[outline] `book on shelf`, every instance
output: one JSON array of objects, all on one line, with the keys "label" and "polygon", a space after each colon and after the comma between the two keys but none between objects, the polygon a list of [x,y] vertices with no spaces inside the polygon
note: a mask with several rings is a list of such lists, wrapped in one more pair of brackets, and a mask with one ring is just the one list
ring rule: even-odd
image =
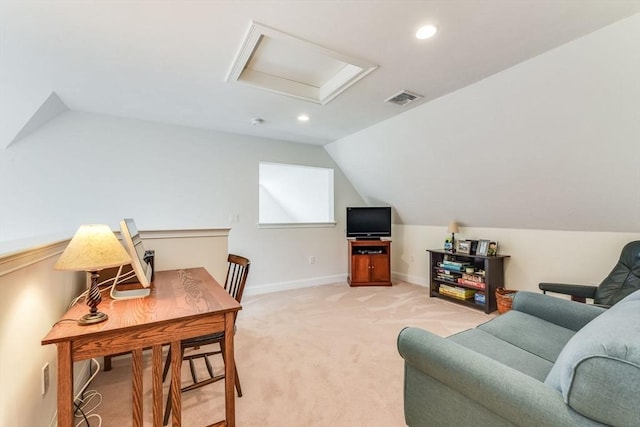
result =
[{"label": "book on shelf", "polygon": [[447,260],[443,260],[442,263],[444,265],[449,265],[453,266],[462,267],[470,266],[472,264],[469,262],[463,262]]},{"label": "book on shelf", "polygon": [[480,283],[484,283],[484,278],[474,274],[470,274],[464,273],[461,276],[462,278],[466,280]]},{"label": "book on shelf", "polygon": [[474,290],[458,287],[456,286],[440,285],[438,291],[441,294],[462,300],[471,299],[473,298],[476,291]]},{"label": "book on shelf", "polygon": [[453,265],[453,264],[438,263],[437,266],[438,267],[442,269],[459,272],[461,272],[465,270],[466,266]]},{"label": "book on shelf", "polygon": [[483,282],[478,282],[467,280],[463,278],[457,278],[457,283],[465,286],[470,287],[481,290],[485,290],[485,283]]}]

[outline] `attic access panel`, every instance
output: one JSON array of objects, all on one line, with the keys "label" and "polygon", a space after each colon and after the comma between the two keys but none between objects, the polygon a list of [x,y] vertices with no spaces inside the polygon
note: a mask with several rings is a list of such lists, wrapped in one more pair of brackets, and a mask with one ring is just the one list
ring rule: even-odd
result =
[{"label": "attic access panel", "polygon": [[276,93],[324,105],[333,99],[375,69],[377,65],[330,50],[255,22],[252,22],[248,33],[225,81],[236,81]]}]

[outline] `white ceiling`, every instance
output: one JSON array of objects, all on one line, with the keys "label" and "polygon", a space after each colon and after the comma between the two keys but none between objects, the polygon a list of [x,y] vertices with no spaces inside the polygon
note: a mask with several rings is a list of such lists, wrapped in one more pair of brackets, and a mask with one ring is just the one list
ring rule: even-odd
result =
[{"label": "white ceiling", "polygon": [[[0,7],[0,127],[3,147],[20,131],[53,91],[69,109],[315,144],[325,144],[454,91],[581,36],[640,11],[640,0],[480,0],[408,1],[72,1],[1,0]],[[295,99],[239,83],[225,81],[252,20],[328,49],[380,66],[326,105]],[[423,95],[423,99],[403,108],[383,101],[403,89]],[[413,36],[418,27],[429,22],[440,29],[434,38],[421,42]],[[296,116],[305,111],[312,119],[306,123],[296,122]],[[251,118],[264,118],[264,125],[251,126]]]}]

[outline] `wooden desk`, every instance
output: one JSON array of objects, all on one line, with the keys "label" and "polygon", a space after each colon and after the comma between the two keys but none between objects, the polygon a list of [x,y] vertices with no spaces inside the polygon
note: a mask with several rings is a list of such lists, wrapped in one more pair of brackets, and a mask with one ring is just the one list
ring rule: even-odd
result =
[{"label": "wooden desk", "polygon": [[[153,426],[158,427],[162,426],[163,406],[162,377],[162,344],[171,343],[172,426],[181,426],[181,340],[221,331],[225,331],[225,400],[226,418],[213,426],[235,427],[235,398],[234,393],[235,369],[233,340],[234,316],[241,307],[238,302],[227,293],[203,267],[192,269],[161,271],[156,273],[150,296],[138,299],[114,301],[106,294],[98,308],[109,316],[108,321],[88,326],[80,326],[75,322],[61,322],[56,324],[42,341],[42,345],[57,344],[58,368],[57,403],[58,407],[58,427],[69,427],[73,426],[73,362],[91,358],[125,352],[132,352],[133,427],[143,427],[143,375],[142,349],[152,347],[152,370]],[[83,303],[74,305],[62,319],[76,319],[87,313],[88,307]]]}]

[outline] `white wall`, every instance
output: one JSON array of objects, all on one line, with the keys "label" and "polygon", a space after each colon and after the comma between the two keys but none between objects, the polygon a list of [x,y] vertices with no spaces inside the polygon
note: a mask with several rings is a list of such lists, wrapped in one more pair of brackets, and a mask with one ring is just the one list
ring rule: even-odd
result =
[{"label": "white wall", "polygon": [[[40,342],[67,310],[70,302],[86,285],[84,273],[53,271],[53,265],[68,243],[66,239],[61,241],[29,248],[7,254],[0,253],[0,300],[2,304],[0,311],[0,334],[2,346],[0,353],[0,426],[25,427],[45,427],[56,424],[57,392],[57,354],[55,345],[42,346]],[[228,229],[201,229],[197,230],[156,230],[141,233],[143,238],[157,248],[160,255],[156,261],[156,268],[160,270],[203,265],[222,284],[226,271],[227,243]],[[74,365],[75,387],[76,393],[88,378],[88,364],[82,360]],[[50,365],[50,387],[46,395],[41,395],[41,369],[46,362]],[[101,273],[101,280],[111,276],[106,271]]]},{"label": "white wall", "polygon": [[[1,344],[0,359],[0,426],[33,427],[48,427],[56,409],[56,380],[57,376],[56,349],[54,345],[42,346],[41,341],[65,311],[72,298],[80,292],[84,285],[83,274],[73,272],[57,272],[53,270],[53,265],[66,246],[68,239],[60,242],[9,255],[0,254],[0,300],[2,304],[0,311],[0,340]],[[41,396],[41,370],[45,363],[49,363],[51,384],[48,393]],[[81,372],[76,377],[76,384],[82,383],[82,363],[77,363],[74,368]]]},{"label": "white wall", "polygon": [[[640,233],[586,232],[462,227],[455,239],[482,239],[498,241],[499,254],[505,254],[511,257],[505,261],[505,288],[539,292],[538,283],[543,282],[572,283],[590,285],[597,285],[606,277],[618,260],[622,247],[628,242],[640,239]],[[395,278],[426,286],[430,282],[428,249],[442,249],[445,238],[450,237],[446,227],[395,225],[393,229],[392,258],[392,270]]]},{"label": "white wall", "polygon": [[[346,276],[346,243],[344,237],[344,212],[346,206],[363,204],[361,199],[322,147],[261,139],[77,112],[66,112],[48,123],[38,131],[0,152],[0,242],[64,232],[71,236],[80,224],[93,222],[106,223],[117,229],[121,217],[134,217],[140,230],[230,226],[229,249],[254,260],[246,289],[262,286],[265,290],[335,281]],[[288,163],[335,168],[335,205],[337,226],[332,228],[258,229],[258,165],[260,161]],[[315,264],[309,264],[309,256],[315,256]],[[235,216],[240,221],[230,222]]]},{"label": "white wall", "polygon": [[467,226],[524,229],[625,232],[640,232],[640,18],[635,15],[513,67],[479,82],[325,146],[330,154],[365,199],[377,199],[396,207],[396,218],[401,224],[442,226],[454,219]]}]

